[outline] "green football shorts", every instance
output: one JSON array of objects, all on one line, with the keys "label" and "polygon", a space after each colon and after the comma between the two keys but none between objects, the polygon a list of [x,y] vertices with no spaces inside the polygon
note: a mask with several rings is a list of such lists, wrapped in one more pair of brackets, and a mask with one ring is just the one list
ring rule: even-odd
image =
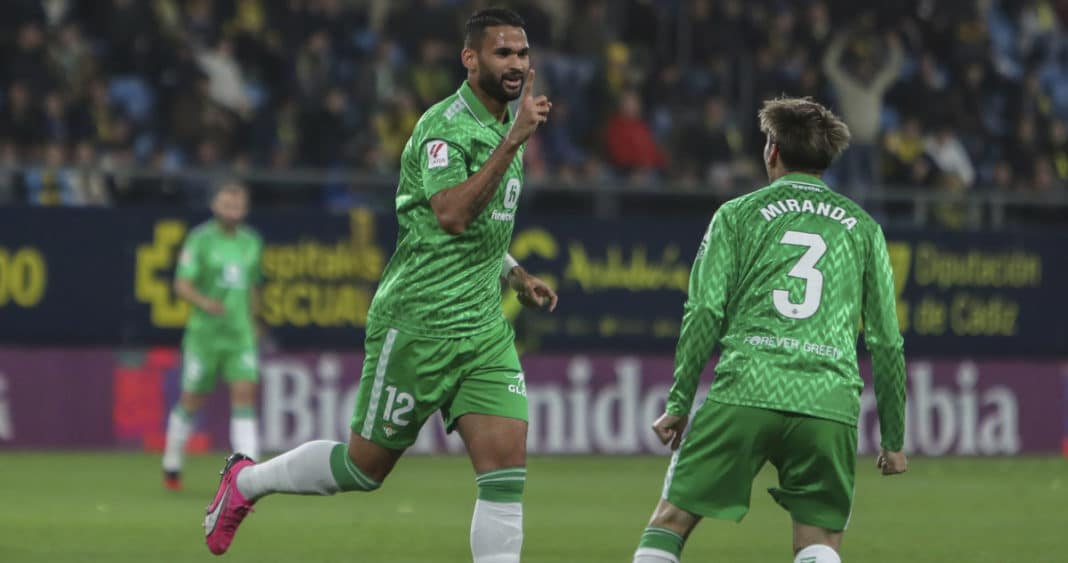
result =
[{"label": "green football shorts", "polygon": [[465,338],[446,339],[421,337],[387,327],[368,325],[365,346],[365,359],[351,423],[352,430],[370,441],[389,449],[402,450],[412,446],[426,420],[437,411],[441,410],[448,432],[453,430],[459,417],[466,414],[482,414],[527,420],[527,402],[525,382],[515,347],[512,327],[502,318],[499,324],[484,332]]},{"label": "green football shorts", "polygon": [[680,447],[672,459],[665,481],[663,497],[676,506],[697,515],[739,522],[749,510],[753,479],[768,460],[778,470],[779,486],[768,490],[776,502],[785,508],[796,522],[836,531],[846,529],[852,509],[857,451],[857,428],[843,423],[794,413],[751,407],[731,405],[707,400],[698,410]]},{"label": "green football shorts", "polygon": [[256,344],[242,340],[238,342],[217,338],[187,336],[182,341],[182,390],[195,393],[209,393],[214,390],[220,372],[228,384],[237,381],[259,382],[257,349]]}]

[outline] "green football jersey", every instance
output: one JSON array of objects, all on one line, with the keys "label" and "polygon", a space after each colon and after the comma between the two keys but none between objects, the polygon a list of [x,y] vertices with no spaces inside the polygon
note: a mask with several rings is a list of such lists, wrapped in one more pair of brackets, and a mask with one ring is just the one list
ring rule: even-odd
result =
[{"label": "green football jersey", "polygon": [[522,147],[509,166],[492,201],[461,235],[452,235],[441,229],[430,203],[430,198],[439,191],[455,186],[479,170],[506,135],[512,119],[510,111],[506,123],[498,122],[482,104],[465,81],[457,92],[432,107],[421,117],[402,153],[400,177],[395,204],[399,227],[396,249],[385,269],[369,311],[369,321],[418,335],[440,338],[464,337],[490,328],[502,317],[500,276],[503,260],[511,240],[515,215],[522,186]]},{"label": "green football jersey", "polygon": [[758,191],[727,202],[716,213],[701,244],[692,271],[676,358],[675,382],[669,394],[667,413],[685,415],[690,411],[700,375],[718,341],[722,349],[709,397],[724,403],[795,412],[856,425],[863,383],[858,371],[856,348],[858,330],[863,325],[865,343],[872,356],[875,388],[884,448],[900,450],[904,435],[905,372],[902,340],[897,321],[893,277],[882,228],[857,204],[830,189],[817,177],[792,173]]},{"label": "green football jersey", "polygon": [[233,341],[235,345],[246,345],[254,341],[254,330],[250,306],[251,290],[261,282],[262,239],[251,229],[241,225],[232,236],[223,231],[215,220],[211,220],[196,227],[188,235],[181,252],[176,273],[177,278],[190,280],[198,292],[221,303],[225,309],[223,315],[213,315],[193,306],[186,328],[186,337],[214,339]]}]

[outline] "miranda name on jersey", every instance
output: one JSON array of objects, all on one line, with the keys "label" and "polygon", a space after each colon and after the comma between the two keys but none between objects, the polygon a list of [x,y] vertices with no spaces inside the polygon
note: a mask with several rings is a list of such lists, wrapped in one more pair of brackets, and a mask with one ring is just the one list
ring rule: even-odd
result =
[{"label": "miranda name on jersey", "polygon": [[846,217],[846,209],[823,202],[814,203],[807,199],[800,201],[793,199],[786,199],[774,202],[765,207],[760,209],[761,214],[766,221],[770,221],[780,215],[791,212],[811,213],[828,217],[841,223],[850,231],[857,223],[857,218],[850,216]]}]

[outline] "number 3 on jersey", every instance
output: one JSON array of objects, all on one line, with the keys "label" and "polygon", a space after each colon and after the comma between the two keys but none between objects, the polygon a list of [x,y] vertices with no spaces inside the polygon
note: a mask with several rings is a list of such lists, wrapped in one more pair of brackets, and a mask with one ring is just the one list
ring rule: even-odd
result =
[{"label": "number 3 on jersey", "polygon": [[784,244],[807,247],[806,251],[790,271],[788,275],[795,278],[803,279],[806,283],[804,297],[801,303],[791,303],[788,290],[780,289],[773,290],[773,303],[778,312],[786,317],[794,319],[805,319],[814,315],[820,306],[824,281],[822,272],[815,268],[816,264],[825,253],[827,249],[826,243],[820,235],[795,231],[786,231],[779,243]]}]

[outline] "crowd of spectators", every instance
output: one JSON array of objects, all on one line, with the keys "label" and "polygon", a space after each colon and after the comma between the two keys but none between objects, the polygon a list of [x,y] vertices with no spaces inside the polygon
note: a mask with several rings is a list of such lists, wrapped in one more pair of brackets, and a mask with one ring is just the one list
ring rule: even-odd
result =
[{"label": "crowd of spectators", "polygon": [[[505,3],[525,17],[540,85],[554,102],[552,117],[533,139],[527,152],[527,180],[556,186],[637,185],[654,189],[729,192],[763,182],[762,143],[754,115],[762,99],[785,94],[811,96],[834,107],[852,128],[853,142],[828,179],[861,198],[871,186],[898,185],[951,191],[996,190],[1045,193],[1064,189],[1068,178],[1068,46],[1068,0],[903,0],[878,7],[850,0],[519,0]],[[0,203],[93,204],[200,200],[204,186],[195,178],[162,186],[122,171],[257,171],[280,174],[307,169],[392,175],[408,135],[423,109],[456,90],[464,76],[458,60],[465,17],[488,1],[437,0],[7,0],[0,23]]]}]

